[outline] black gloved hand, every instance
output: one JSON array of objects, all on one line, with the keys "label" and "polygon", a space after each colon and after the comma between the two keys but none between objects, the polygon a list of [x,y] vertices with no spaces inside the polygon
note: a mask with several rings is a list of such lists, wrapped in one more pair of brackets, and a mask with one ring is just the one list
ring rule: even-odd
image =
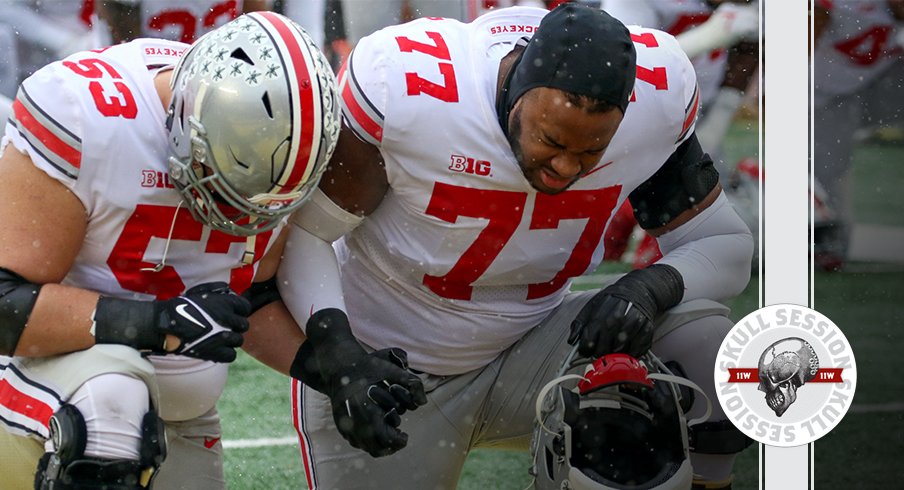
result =
[{"label": "black gloved hand", "polygon": [[[127,345],[136,349],[162,354],[171,352],[216,362],[232,362],[236,356],[235,349],[243,344],[242,334],[249,329],[247,317],[251,312],[250,302],[231,291],[225,282],[212,282],[193,287],[180,296],[166,300],[152,301],[143,301],[104,297],[99,298],[94,316],[94,331],[96,344],[110,343]],[[164,344],[167,333],[178,337],[182,343],[174,350],[165,351]]]},{"label": "black gloved hand", "polygon": [[[304,342],[297,351],[289,372],[290,376],[301,381],[306,385],[318,392],[323,394],[327,394],[327,386],[321,374],[317,359],[316,353],[311,342]],[[384,361],[390,362],[403,369],[408,369],[407,354],[403,349],[397,348],[386,348],[366,354]]]},{"label": "black gloved hand", "polygon": [[251,306],[248,300],[236,294],[223,281],[198,285],[188,290],[184,295],[164,301],[158,302],[158,328],[166,334],[173,334],[182,341],[180,345],[173,353],[218,362],[233,362],[236,357],[235,349],[243,344],[242,334],[250,328],[247,316],[251,314]]},{"label": "black gloved hand", "polygon": [[573,344],[579,342],[578,351],[582,356],[594,358],[610,353],[621,352],[637,357],[649,350],[652,344],[654,327],[653,320],[661,313],[679,303],[684,293],[683,279],[678,271],[669,265],[655,264],[644,269],[632,271],[598,293],[585,305],[572,322],[568,343]]},{"label": "black gloved hand", "polygon": [[407,445],[407,435],[399,429],[402,414],[409,410],[413,410],[427,402],[423,386],[419,378],[407,370],[407,354],[400,348],[385,349],[367,354],[353,336],[345,313],[337,309],[326,309],[316,312],[307,323],[306,331],[308,339],[302,346],[309,343],[321,379],[311,375],[310,365],[298,355],[292,369],[293,375],[300,374],[300,379],[316,389],[321,388],[330,399],[334,421],[340,433],[352,446],[363,450],[376,457],[392,454]]}]

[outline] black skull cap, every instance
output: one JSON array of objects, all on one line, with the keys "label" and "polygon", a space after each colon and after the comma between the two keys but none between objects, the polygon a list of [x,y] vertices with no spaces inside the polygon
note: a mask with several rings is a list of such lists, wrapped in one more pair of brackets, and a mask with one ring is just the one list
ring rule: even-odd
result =
[{"label": "black skull cap", "polygon": [[506,97],[509,112],[519,97],[532,88],[549,87],[611,103],[625,113],[633,88],[636,75],[636,52],[628,29],[619,21],[600,9],[569,2],[560,5],[545,16],[514,69]]}]

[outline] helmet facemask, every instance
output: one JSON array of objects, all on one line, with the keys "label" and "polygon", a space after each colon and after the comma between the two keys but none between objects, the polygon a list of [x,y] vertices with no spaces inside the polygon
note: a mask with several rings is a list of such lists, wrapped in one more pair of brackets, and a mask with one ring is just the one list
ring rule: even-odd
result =
[{"label": "helmet facemask", "polygon": [[172,80],[173,93],[167,121],[171,151],[169,161],[170,175],[194,218],[210,227],[233,235],[250,236],[275,228],[288,215],[303,204],[316,187],[335,146],[339,131],[338,98],[335,79],[326,60],[302,29],[284,17],[268,12],[245,15],[202,37],[184,55],[175,68]]}]

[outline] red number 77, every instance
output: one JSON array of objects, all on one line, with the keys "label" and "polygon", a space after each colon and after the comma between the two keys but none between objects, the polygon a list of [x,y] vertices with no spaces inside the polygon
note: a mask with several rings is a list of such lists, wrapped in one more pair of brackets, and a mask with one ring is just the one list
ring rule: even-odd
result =
[{"label": "red number 77", "polygon": [[[425,275],[422,283],[437,295],[451,299],[470,300],[474,283],[484,274],[513,235],[521,221],[527,196],[525,192],[474,189],[437,182],[425,213],[451,223],[461,216],[487,219],[487,225],[447,274],[440,276]],[[620,193],[621,186],[590,190],[571,190],[555,195],[537,194],[529,229],[556,229],[562,220],[586,219],[587,223],[563,268],[550,281],[528,285],[527,300],[548,296],[562,288],[569,278],[583,274],[588,269]]]}]

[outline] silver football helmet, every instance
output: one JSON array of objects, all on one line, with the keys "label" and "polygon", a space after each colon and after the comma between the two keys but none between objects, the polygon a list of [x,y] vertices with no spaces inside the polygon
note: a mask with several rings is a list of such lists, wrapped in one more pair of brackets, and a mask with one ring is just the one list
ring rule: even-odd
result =
[{"label": "silver football helmet", "polygon": [[[651,352],[638,360],[626,354],[609,354],[589,363],[587,359],[575,359],[573,350],[559,375],[540,390],[536,403],[537,424],[532,442],[534,488],[544,490],[629,490],[690,489],[693,478],[688,445],[688,426],[704,421],[709,417],[711,406],[706,395],[707,411],[702,417],[689,421],[685,418],[676,384],[684,385],[703,393],[697,385],[687,379],[674,375]],[[562,373],[582,365],[587,365],[583,375]],[[570,380],[578,380],[577,386],[569,390],[560,384]]]},{"label": "silver football helmet", "polygon": [[338,91],[335,79],[327,60],[303,29],[284,16],[271,12],[255,12],[240,17],[205,35],[190,47],[176,66],[172,78],[173,96],[169,107],[167,123],[171,152],[169,167],[171,177],[194,217],[210,227],[233,235],[250,236],[274,228],[282,219],[301,205],[316,187],[334,149],[340,128]]}]

